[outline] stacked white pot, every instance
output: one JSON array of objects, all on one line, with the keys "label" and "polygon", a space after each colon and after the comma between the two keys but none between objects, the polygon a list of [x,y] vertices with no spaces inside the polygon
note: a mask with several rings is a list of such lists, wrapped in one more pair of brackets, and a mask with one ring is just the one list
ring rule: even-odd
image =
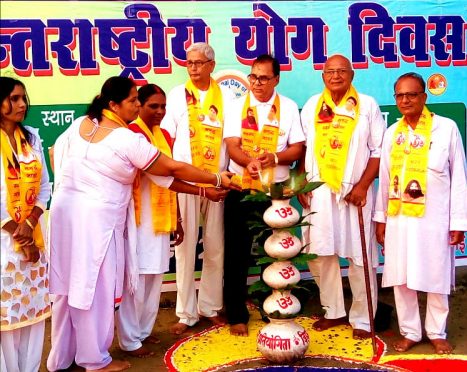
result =
[{"label": "stacked white pot", "polygon": [[[264,221],[273,229],[273,234],[265,241],[265,250],[269,257],[280,259],[267,267],[263,273],[263,281],[274,290],[264,302],[263,309],[270,317],[270,322],[258,332],[257,342],[258,350],[269,360],[276,363],[289,363],[304,356],[309,344],[309,337],[305,329],[294,321],[293,316],[297,314],[301,308],[300,301],[287,289],[300,281],[300,271],[288,260],[299,254],[302,248],[301,240],[286,230],[280,230],[297,223],[300,218],[298,211],[291,205],[289,199],[282,200],[272,200],[272,206],[267,209],[263,216]],[[284,319],[277,319],[278,313],[281,317],[293,317]]]}]

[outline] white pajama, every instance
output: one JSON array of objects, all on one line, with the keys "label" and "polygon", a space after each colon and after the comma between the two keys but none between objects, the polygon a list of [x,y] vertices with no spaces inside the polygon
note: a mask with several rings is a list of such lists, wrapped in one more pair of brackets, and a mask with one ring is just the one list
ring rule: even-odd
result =
[{"label": "white pajama", "polygon": [[[198,322],[199,316],[214,317],[224,304],[222,294],[223,282],[224,239],[223,216],[223,203],[218,203],[193,195],[179,194],[178,197],[180,213],[183,220],[182,225],[185,233],[184,240],[175,250],[177,295],[176,315],[180,318],[180,322],[191,326]],[[195,277],[194,272],[195,268],[196,248],[198,237],[200,218],[203,218],[202,228],[203,234],[203,266],[199,285],[198,300],[196,296]]]},{"label": "white pajama", "polygon": [[45,319],[30,326],[27,326],[13,330],[1,332],[1,371],[10,372],[37,372],[39,369],[42,355],[45,327]]},{"label": "white pajama", "polygon": [[[223,285],[223,259],[224,255],[223,218],[223,204],[211,202],[203,198],[201,202],[198,196],[179,194],[178,198],[180,212],[183,219],[184,242],[175,248],[177,296],[176,315],[180,318],[180,322],[192,326],[199,320],[199,315],[210,317],[216,316],[223,305],[222,291]],[[166,114],[161,123],[161,129],[165,129],[174,140],[172,154],[174,160],[181,161],[192,164],[192,160],[190,141],[190,129],[184,83],[173,88],[167,96]],[[201,217],[203,222],[203,266],[197,300],[194,275],[196,246],[198,241],[199,223]],[[233,95],[229,89],[221,86],[224,115],[226,121],[226,113]],[[227,161],[226,146],[222,141],[219,157],[219,171],[225,170]],[[200,91],[200,104],[203,104],[207,92]],[[223,129],[227,129],[225,123]]]},{"label": "white pajama", "polygon": [[142,347],[142,342],[151,335],[157,316],[158,312],[163,278],[163,274],[140,274],[138,286],[136,293],[130,294],[125,284],[121,304],[116,314],[116,323],[119,345],[122,350],[129,351],[133,351]]},{"label": "white pajama", "polygon": [[115,250],[115,245],[111,244],[103,261],[97,278],[95,292],[91,306],[88,311],[73,307],[68,304],[69,298],[64,295],[56,295],[52,308],[52,347],[47,362],[47,367],[50,371],[54,371],[67,368],[75,361],[77,365],[90,370],[100,369],[108,365],[112,360],[108,350],[112,343],[114,335],[114,328],[115,298],[117,275],[116,264],[117,256]]},{"label": "white pajama", "polygon": [[[406,285],[398,285],[394,287],[394,293],[397,310],[399,328],[401,335],[413,341],[418,342],[422,339],[422,330],[421,321],[418,303],[418,294],[416,290],[409,289]],[[448,295],[444,294],[431,293],[427,293],[427,303],[425,323],[426,334],[429,339],[446,339],[446,332],[445,332],[449,310]]]},{"label": "white pajama", "polygon": [[[378,105],[372,97],[359,93],[360,107],[359,117],[351,138],[341,187],[338,193],[333,192],[326,183],[313,191],[313,196],[309,199],[310,209],[304,209],[303,213],[317,212],[306,219],[312,225],[302,228],[304,244],[310,243],[307,252],[317,254],[319,258],[309,263],[310,270],[320,288],[322,306],[325,306],[327,319],[334,319],[345,316],[341,279],[338,257],[349,259],[349,280],[353,296],[353,300],[349,315],[349,321],[354,329],[370,330],[365,285],[358,210],[354,205],[346,203],[343,199],[360,180],[366,169],[370,160],[379,158],[381,150],[382,140],[386,125]],[[306,146],[305,165],[308,181],[321,181],[318,164],[315,153],[315,109],[321,95],[319,94],[310,98],[305,104],[301,113],[302,125],[307,138]],[[366,197],[367,204],[362,208],[368,261],[370,272],[370,283],[374,315],[376,311],[377,294],[375,269],[378,265],[378,258],[372,213],[374,202],[374,188],[372,184],[368,189]],[[321,266],[319,270],[320,278],[316,277],[312,270],[317,265]]]},{"label": "white pajama", "polygon": [[[308,262],[309,269],[319,288],[321,305],[325,311],[325,319],[338,319],[346,315],[339,260],[337,255],[331,256],[319,256],[315,259]],[[349,322],[354,329],[360,329],[370,331],[370,327],[365,283],[364,276],[364,268],[355,264],[349,259],[348,277],[351,288],[353,301],[349,313]],[[377,299],[376,269],[370,266],[370,285],[372,297],[373,315],[376,313]],[[324,270],[326,275],[321,275]]]},{"label": "white pajama", "polygon": [[422,334],[417,295],[417,291],[427,292],[427,309],[425,327],[429,339],[446,338],[445,330],[448,313],[448,298],[453,284],[454,264],[454,247],[449,245],[449,231],[467,231],[467,170],[464,150],[459,130],[453,120],[433,114],[431,139],[428,150],[428,160],[426,176],[425,209],[423,216],[415,217],[399,214],[395,216],[387,216],[390,184],[391,150],[396,145],[393,140],[397,125],[391,126],[384,135],[379,175],[379,189],[377,194],[374,221],[385,224],[385,237],[384,242],[385,261],[382,282],[383,287],[393,286],[400,331],[403,336],[414,341],[420,341]]}]

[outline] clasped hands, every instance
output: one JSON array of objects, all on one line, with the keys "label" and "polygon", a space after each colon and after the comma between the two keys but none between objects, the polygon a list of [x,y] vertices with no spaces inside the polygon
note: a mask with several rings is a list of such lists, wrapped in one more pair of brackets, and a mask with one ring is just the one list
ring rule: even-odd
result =
[{"label": "clasped hands", "polygon": [[33,229],[28,225],[26,221],[22,221],[24,222],[18,224],[15,230],[12,235],[13,239],[20,245],[21,250],[25,257],[25,261],[34,263],[38,261],[40,257],[39,248],[35,245],[33,237]]},{"label": "clasped hands", "polygon": [[257,179],[260,177],[260,173],[263,169],[276,166],[274,153],[265,153],[256,158],[252,158],[246,167],[252,179]]}]

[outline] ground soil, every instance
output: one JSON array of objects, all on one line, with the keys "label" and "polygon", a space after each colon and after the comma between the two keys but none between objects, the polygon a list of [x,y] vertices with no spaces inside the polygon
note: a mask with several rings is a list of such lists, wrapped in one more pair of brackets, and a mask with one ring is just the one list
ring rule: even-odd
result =
[{"label": "ground soil", "polygon": [[[161,340],[161,344],[148,346],[156,353],[151,358],[143,359],[129,357],[120,350],[115,339],[110,351],[114,359],[125,359],[130,361],[133,367],[128,371],[141,372],[167,371],[163,360],[166,350],[181,338],[200,331],[212,325],[208,321],[202,320],[181,337],[170,334],[169,329],[177,320],[175,313],[175,292],[162,293],[160,312],[153,333]],[[457,267],[456,272],[456,289],[450,297],[450,312],[448,324],[448,340],[453,344],[455,354],[467,356],[467,339],[465,335],[467,331],[467,267]],[[390,316],[389,328],[376,334],[388,345],[387,354],[397,354],[391,346],[392,342],[398,337],[397,318],[394,309]],[[317,315],[322,311],[316,296],[312,296],[307,302],[304,312],[306,316]],[[50,349],[50,319],[47,324],[43,356],[40,372],[46,372],[46,358]],[[394,306],[392,289],[379,289],[379,301],[390,306]],[[410,354],[432,354],[433,350],[429,342],[424,342],[411,349]],[[347,364],[337,361],[324,359],[320,361],[313,359],[313,366],[321,365],[322,366],[348,368]],[[422,293],[419,297],[422,317],[425,312],[426,297]],[[247,365],[242,365],[241,368],[251,368],[265,366],[265,362],[254,362]],[[347,306],[350,302],[351,295],[347,281],[344,278]],[[73,365],[68,371],[84,371],[84,369]],[[221,371],[236,371],[238,367],[229,367]],[[306,359],[295,365],[306,365]]]}]

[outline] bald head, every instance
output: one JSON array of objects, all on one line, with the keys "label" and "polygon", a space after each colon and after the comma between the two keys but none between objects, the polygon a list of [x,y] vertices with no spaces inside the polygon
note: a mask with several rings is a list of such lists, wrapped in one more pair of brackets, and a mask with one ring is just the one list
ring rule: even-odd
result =
[{"label": "bald head", "polygon": [[329,57],[325,63],[323,73],[322,75],[323,81],[326,87],[330,91],[334,101],[337,105],[340,100],[346,93],[350,87],[354,76],[354,72],[350,61],[342,55],[337,54]]}]

